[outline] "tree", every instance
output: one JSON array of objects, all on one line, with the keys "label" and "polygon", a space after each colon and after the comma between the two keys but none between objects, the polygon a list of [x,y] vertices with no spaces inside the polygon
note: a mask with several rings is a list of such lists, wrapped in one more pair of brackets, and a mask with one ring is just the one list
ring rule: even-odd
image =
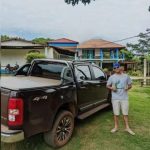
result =
[{"label": "tree", "polygon": [[150,32],[145,33],[147,34],[141,33],[139,35],[139,39],[137,43],[136,44],[128,43],[127,46],[128,47],[132,50],[131,51],[137,54],[141,54],[143,56],[150,54]]},{"label": "tree", "polygon": [[94,0],[66,0],[64,1],[68,4],[72,4],[74,6],[80,3],[78,2],[81,1],[84,5],[88,4],[92,1],[96,1]]},{"label": "tree", "polygon": [[1,41],[5,41],[10,39],[10,37],[6,35],[1,35]]},{"label": "tree", "polygon": [[39,37],[41,38],[36,38],[32,40],[34,42],[38,44],[45,44],[43,45],[47,44],[47,42],[52,40],[54,39]]},{"label": "tree", "polygon": [[132,60],[134,56],[132,52],[125,49],[123,49],[122,48],[121,53],[124,53],[126,61],[127,60]]},{"label": "tree", "polygon": [[13,37],[6,35],[1,35],[1,41],[5,41],[11,39],[19,39],[26,40],[24,38],[18,37]]},{"label": "tree", "polygon": [[43,54],[41,54],[37,52],[33,52],[26,54],[26,57],[25,57],[27,61],[27,63],[31,63],[32,61],[32,60],[36,59],[40,59],[45,58],[45,55]]}]

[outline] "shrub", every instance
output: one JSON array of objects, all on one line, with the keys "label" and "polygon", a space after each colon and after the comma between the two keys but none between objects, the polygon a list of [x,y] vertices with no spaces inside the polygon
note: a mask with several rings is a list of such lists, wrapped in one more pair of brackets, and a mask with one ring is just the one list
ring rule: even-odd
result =
[{"label": "shrub", "polygon": [[32,60],[36,59],[45,58],[45,55],[43,54],[41,54],[37,52],[30,52],[32,53],[28,53],[25,58],[26,58],[27,63],[31,63],[32,61]]},{"label": "shrub", "polygon": [[128,74],[132,76],[142,76],[142,72],[140,70],[134,71],[130,70],[129,72],[128,70]]},{"label": "shrub", "polygon": [[105,73],[109,72],[109,69],[108,68],[104,68],[103,70]]}]

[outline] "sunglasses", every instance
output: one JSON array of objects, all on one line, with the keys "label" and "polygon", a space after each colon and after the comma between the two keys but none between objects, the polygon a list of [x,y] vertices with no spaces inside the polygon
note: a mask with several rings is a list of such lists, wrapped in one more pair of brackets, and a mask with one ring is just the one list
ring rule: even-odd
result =
[{"label": "sunglasses", "polygon": [[118,69],[120,67],[116,67],[113,69]]}]

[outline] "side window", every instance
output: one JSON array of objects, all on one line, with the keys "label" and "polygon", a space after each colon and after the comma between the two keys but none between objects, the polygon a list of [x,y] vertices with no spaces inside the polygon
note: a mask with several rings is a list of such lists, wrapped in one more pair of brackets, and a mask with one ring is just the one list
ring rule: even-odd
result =
[{"label": "side window", "polygon": [[30,66],[26,66],[21,70],[25,73],[27,73],[29,69]]},{"label": "side window", "polygon": [[25,75],[26,76],[31,65],[32,64],[27,64],[18,69],[16,73],[14,74],[17,75]]},{"label": "side window", "polygon": [[93,70],[95,77],[96,80],[106,80],[105,74],[97,67],[93,66]]},{"label": "side window", "polygon": [[80,66],[75,66],[75,73],[78,81],[79,80],[91,80],[91,75],[89,67],[86,65],[78,65]]},{"label": "side window", "polygon": [[42,61],[38,63],[35,63],[31,73],[31,76],[41,77],[43,78],[56,79],[60,80],[61,79],[61,75],[64,68],[68,66],[64,63],[54,62]]}]

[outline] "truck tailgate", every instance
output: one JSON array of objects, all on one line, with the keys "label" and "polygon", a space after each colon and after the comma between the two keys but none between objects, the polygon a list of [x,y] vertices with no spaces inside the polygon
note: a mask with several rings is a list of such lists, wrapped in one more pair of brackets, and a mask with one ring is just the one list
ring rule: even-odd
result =
[{"label": "truck tailgate", "polygon": [[1,123],[5,125],[7,125],[7,120],[8,110],[7,106],[8,108],[8,102],[10,95],[10,93],[11,91],[7,89],[1,88]]}]

